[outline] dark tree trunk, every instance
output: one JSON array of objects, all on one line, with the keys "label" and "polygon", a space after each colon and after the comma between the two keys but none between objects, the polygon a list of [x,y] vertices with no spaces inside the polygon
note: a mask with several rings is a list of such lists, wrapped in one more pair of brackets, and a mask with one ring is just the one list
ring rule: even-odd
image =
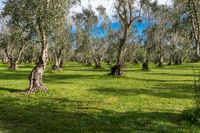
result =
[{"label": "dark tree trunk", "polygon": [[111,65],[111,61],[109,59],[107,62],[107,65]]},{"label": "dark tree trunk", "polygon": [[96,69],[101,68],[101,58],[98,57],[94,59],[95,64],[95,68],[98,68]]},{"label": "dark tree trunk", "polygon": [[147,60],[143,63],[142,68],[142,70],[149,70],[149,61]]},{"label": "dark tree trunk", "polygon": [[158,64],[159,67],[163,67],[163,62],[164,60],[162,55],[161,54],[159,61],[159,66]]},{"label": "dark tree trunk", "polygon": [[175,60],[174,64],[177,65],[179,65],[179,61],[177,60]]},{"label": "dark tree trunk", "polygon": [[181,63],[179,55],[176,55],[175,58],[175,62],[174,63],[175,65],[179,65]]},{"label": "dark tree trunk", "polygon": [[52,68],[54,68],[52,69],[56,71],[57,70],[61,70],[61,67],[60,69],[59,65],[54,64]]},{"label": "dark tree trunk", "polygon": [[171,60],[168,64],[168,66],[172,65]]},{"label": "dark tree trunk", "polygon": [[112,67],[111,70],[111,75],[118,76],[120,76],[124,73],[121,72],[122,66],[120,65],[116,65]]},{"label": "dark tree trunk", "polygon": [[17,70],[17,64],[16,60],[14,60],[10,59],[10,69],[13,70]]},{"label": "dark tree trunk", "polygon": [[[139,15],[134,17],[133,16],[133,8],[131,8],[130,4],[132,3],[129,1],[123,1],[119,2],[118,6],[116,6],[117,12],[120,19],[122,23],[123,30],[122,31],[122,36],[119,40],[119,46],[117,50],[117,62],[115,66],[111,68],[111,73],[109,74],[117,76],[121,76],[122,74],[121,69],[122,71],[122,66],[124,65],[123,52],[125,52],[126,45],[126,41],[128,36],[128,31],[129,31],[132,24],[132,23],[140,17],[140,14],[141,10],[139,11]],[[128,15],[126,14],[131,13]]]},{"label": "dark tree trunk", "polygon": [[117,60],[117,64],[111,68],[111,73],[109,74],[116,76],[122,76],[123,73],[121,72],[123,64],[122,52],[123,52],[126,40],[127,30],[124,36],[124,37],[125,38],[120,40],[120,45],[119,46]]}]

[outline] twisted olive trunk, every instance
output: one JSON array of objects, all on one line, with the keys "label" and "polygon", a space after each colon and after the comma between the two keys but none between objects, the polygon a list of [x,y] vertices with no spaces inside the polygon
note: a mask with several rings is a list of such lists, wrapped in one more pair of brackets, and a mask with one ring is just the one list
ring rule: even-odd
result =
[{"label": "twisted olive trunk", "polygon": [[41,26],[40,24],[39,26],[40,34],[42,38],[42,45],[41,54],[39,60],[39,61],[36,66],[32,71],[30,75],[28,76],[29,82],[29,88],[27,90],[28,93],[34,93],[40,89],[42,89],[45,91],[43,92],[48,92],[48,91],[47,87],[43,84],[43,77],[44,69],[46,68],[48,59],[48,46],[49,48],[48,40],[47,36]]},{"label": "twisted olive trunk", "polygon": [[124,50],[127,36],[128,31],[128,27],[126,24],[124,27],[124,32],[123,39],[120,40],[119,47],[117,55],[117,61],[116,65],[111,68],[111,74],[110,72],[111,75],[120,76],[122,75],[122,71],[121,71],[123,64],[123,59],[122,54]]},{"label": "twisted olive trunk", "polygon": [[11,56],[10,57],[10,53],[7,47],[5,50],[5,54],[9,62],[10,66],[9,68],[12,70],[17,70],[18,66],[17,68],[17,64],[21,57],[22,53],[24,49],[24,45],[25,46],[23,43],[21,47],[19,47],[19,52],[16,58],[15,58]]}]

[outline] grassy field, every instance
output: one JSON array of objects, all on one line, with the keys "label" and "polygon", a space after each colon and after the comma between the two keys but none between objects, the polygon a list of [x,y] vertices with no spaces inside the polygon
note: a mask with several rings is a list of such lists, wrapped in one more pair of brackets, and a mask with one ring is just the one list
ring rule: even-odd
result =
[{"label": "grassy field", "polygon": [[129,65],[124,71],[125,76],[116,78],[108,75],[109,67],[104,64],[104,69],[96,70],[91,66],[84,66],[80,64],[71,62],[66,64],[62,72],[52,72],[49,67],[45,73],[44,83],[49,87],[49,93],[45,94],[40,92],[35,94],[28,95],[24,95],[21,91],[25,90],[28,86],[27,76],[30,72],[32,67],[29,65],[20,65],[19,71],[8,71],[8,65],[0,64],[0,133],[75,133],[102,133],[106,132],[121,133],[133,133],[137,132],[142,133],[150,132],[167,133],[200,133],[200,129],[181,120],[181,115],[183,111],[193,108],[193,67],[200,71],[200,64],[191,64],[172,66],[167,66],[163,68],[158,68],[151,65],[151,71],[145,72],[140,70],[141,66],[137,65]]}]

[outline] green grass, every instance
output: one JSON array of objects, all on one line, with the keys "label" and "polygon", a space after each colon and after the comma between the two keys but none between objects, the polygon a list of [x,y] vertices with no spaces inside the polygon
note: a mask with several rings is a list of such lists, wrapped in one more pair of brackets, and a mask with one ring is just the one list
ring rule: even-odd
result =
[{"label": "green grass", "polygon": [[62,72],[52,72],[49,67],[45,73],[44,81],[50,90],[48,94],[40,92],[35,94],[25,95],[19,92],[28,88],[28,82],[27,77],[33,67],[29,65],[21,65],[19,71],[9,71],[6,65],[0,63],[0,133],[75,133],[107,133],[111,132],[116,133],[133,133],[137,132],[142,133],[148,132],[169,133],[199,133],[200,129],[194,126],[187,124],[187,122],[181,120],[181,114],[186,110],[193,108],[193,67],[199,71],[200,64],[189,64],[174,66],[167,66],[163,68],[158,68],[153,65],[150,71],[144,72],[139,69],[142,66],[129,64],[124,71],[124,77],[115,77],[107,75],[109,71],[109,67],[104,64],[104,69],[96,70],[92,67],[86,66],[76,63],[68,62]]}]

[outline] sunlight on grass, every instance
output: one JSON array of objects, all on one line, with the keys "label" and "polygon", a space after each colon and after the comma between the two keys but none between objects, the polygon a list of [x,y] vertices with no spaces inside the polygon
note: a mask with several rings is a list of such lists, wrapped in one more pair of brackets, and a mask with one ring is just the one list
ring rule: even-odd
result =
[{"label": "sunlight on grass", "polygon": [[28,87],[27,75],[31,72],[31,66],[21,65],[19,71],[9,71],[6,65],[0,64],[0,132],[32,133],[57,132],[61,133],[72,132],[86,132],[90,133],[97,132],[156,132],[181,132],[200,132],[200,129],[189,125],[179,120],[180,116],[183,111],[193,107],[193,66],[196,68],[200,68],[200,64],[192,64],[173,66],[167,66],[163,68],[158,68],[154,65],[151,66],[151,71],[144,72],[140,70],[141,66],[128,64],[128,68],[125,68],[124,72],[125,76],[121,77],[115,77],[108,75],[109,67],[104,64],[104,68],[99,70],[92,67],[82,65],[77,63],[68,62],[62,72],[54,72],[48,68],[45,73],[44,83],[49,87],[49,93],[45,94],[41,92],[34,94],[26,95],[19,93]]}]

